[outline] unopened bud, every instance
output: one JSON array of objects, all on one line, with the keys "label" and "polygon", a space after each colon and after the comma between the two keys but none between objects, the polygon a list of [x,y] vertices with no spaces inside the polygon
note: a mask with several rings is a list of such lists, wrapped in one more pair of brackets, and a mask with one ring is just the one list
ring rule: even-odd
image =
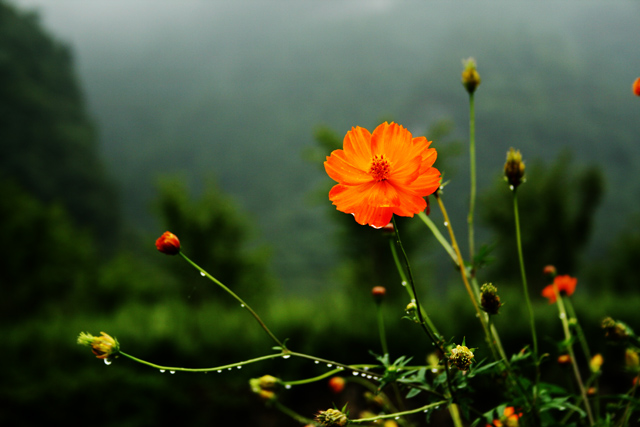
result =
[{"label": "unopened bud", "polygon": [[635,373],[640,372],[640,357],[637,350],[632,348],[627,348],[625,352],[625,365],[628,370]]},{"label": "unopened bud", "polygon": [[119,353],[119,345],[118,340],[103,332],[101,332],[101,336],[97,337],[87,333],[81,332],[78,337],[77,342],[80,345],[90,346],[97,358],[106,360],[117,357]]},{"label": "unopened bud", "polygon": [[610,317],[608,317],[602,320],[602,327],[605,331],[605,337],[613,341],[624,341],[630,336],[630,332],[628,328],[624,323],[616,321]]},{"label": "unopened bud", "polygon": [[640,97],[640,77],[633,82],[632,89],[633,94]]},{"label": "unopened bud", "polygon": [[592,373],[596,373],[600,371],[601,367],[603,364],[604,360],[601,354],[598,353],[592,357],[589,363],[589,366]]},{"label": "unopened bud", "polygon": [[525,165],[522,160],[522,156],[519,150],[515,150],[514,148],[510,148],[507,154],[506,162],[504,166],[505,179],[506,179],[512,188],[514,191],[518,186],[524,182]]},{"label": "unopened bud", "polygon": [[474,58],[469,58],[463,61],[464,69],[462,73],[462,83],[465,88],[469,94],[473,94],[481,82],[481,79],[477,71],[477,66],[476,62]]},{"label": "unopened bud", "polygon": [[180,251],[180,242],[176,235],[166,230],[156,241],[156,246],[157,250],[165,254],[170,255],[177,255]]},{"label": "unopened bud", "polygon": [[386,288],[382,286],[376,286],[374,287],[373,287],[371,292],[375,302],[379,304],[383,299],[386,294]]},{"label": "unopened bud", "polygon": [[564,355],[560,355],[557,360],[558,364],[563,365],[570,365],[572,360],[570,355],[568,354],[562,354]]},{"label": "unopened bud", "polygon": [[342,377],[337,376],[331,378],[328,383],[329,388],[330,388],[333,393],[337,394],[343,391],[346,382],[344,378]]},{"label": "unopened bud", "polygon": [[555,266],[552,265],[548,265],[543,268],[543,274],[552,278],[556,277],[557,271],[555,267]]},{"label": "unopened bud", "polygon": [[484,311],[491,315],[495,315],[498,314],[499,308],[503,305],[500,300],[500,298],[497,294],[497,288],[490,283],[487,283],[482,285],[480,289],[481,293],[481,305]]}]

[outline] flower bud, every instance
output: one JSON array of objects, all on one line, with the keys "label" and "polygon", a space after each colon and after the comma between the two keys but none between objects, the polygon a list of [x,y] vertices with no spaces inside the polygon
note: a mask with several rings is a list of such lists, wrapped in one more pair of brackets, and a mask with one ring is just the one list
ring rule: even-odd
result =
[{"label": "flower bud", "polygon": [[476,66],[476,62],[474,58],[469,58],[463,61],[464,69],[462,73],[462,83],[465,88],[469,94],[473,94],[481,82],[481,79],[477,71]]},{"label": "flower bud", "polygon": [[637,350],[632,348],[627,348],[625,352],[625,365],[628,370],[632,372],[636,373],[640,372],[640,357]]},{"label": "flower bud", "polygon": [[97,358],[106,360],[118,356],[119,350],[119,344],[117,340],[104,332],[101,332],[101,336],[96,337],[84,332],[81,332],[78,337],[77,342],[80,345],[90,346]]},{"label": "flower bud", "polygon": [[279,379],[270,375],[265,375],[259,378],[254,378],[250,379],[249,383],[252,391],[258,395],[261,400],[267,401],[272,400],[276,398],[276,389],[280,383]]},{"label": "flower bud", "polygon": [[499,308],[503,305],[500,300],[500,298],[497,294],[497,288],[490,283],[487,283],[482,285],[480,289],[481,293],[481,305],[484,311],[491,315],[495,315],[498,314]]},{"label": "flower bud", "polygon": [[548,265],[543,268],[543,274],[552,278],[556,277],[557,271],[555,267],[555,266],[552,265]]},{"label": "flower bud", "polygon": [[596,373],[600,371],[601,367],[603,364],[604,360],[601,354],[598,353],[592,357],[589,363],[589,366],[592,373]]},{"label": "flower bud", "polygon": [[525,165],[522,160],[522,156],[519,150],[515,150],[514,148],[510,148],[507,154],[506,162],[504,167],[505,179],[508,181],[512,188],[514,191],[518,186],[524,182]]},{"label": "flower bud", "polygon": [[373,287],[371,292],[375,302],[379,304],[382,300],[386,294],[386,288],[382,286],[376,286],[374,287]]},{"label": "flower bud", "polygon": [[632,91],[634,95],[639,96],[640,96],[640,77],[638,77],[634,82],[632,86]]},{"label": "flower bud", "polygon": [[321,411],[317,414],[315,418],[317,422],[324,426],[344,426],[348,424],[348,419],[346,415],[340,411],[336,409],[328,409],[325,411]]},{"label": "flower bud", "polygon": [[472,351],[466,346],[457,345],[456,347],[452,349],[449,358],[450,362],[455,366],[462,371],[468,371],[473,361],[474,355]]},{"label": "flower bud", "polygon": [[602,327],[605,331],[605,337],[613,341],[625,341],[630,335],[628,328],[625,324],[621,322],[617,322],[610,317],[606,317],[602,322]]},{"label": "flower bud", "polygon": [[168,255],[177,255],[180,251],[180,243],[178,238],[172,233],[166,230],[156,241],[156,248],[161,252]]},{"label": "flower bud", "polygon": [[344,378],[343,377],[335,376],[337,377],[333,377],[329,380],[328,385],[330,389],[333,393],[337,394],[343,391],[346,382]]},{"label": "flower bud", "polygon": [[558,364],[563,365],[567,365],[571,364],[572,358],[571,360],[571,356],[568,354],[563,354],[559,356],[557,360]]}]

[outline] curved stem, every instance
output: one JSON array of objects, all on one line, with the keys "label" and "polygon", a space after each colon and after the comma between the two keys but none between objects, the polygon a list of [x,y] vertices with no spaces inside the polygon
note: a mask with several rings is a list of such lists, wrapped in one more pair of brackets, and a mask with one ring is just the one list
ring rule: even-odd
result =
[{"label": "curved stem", "polygon": [[240,303],[242,308],[244,308],[251,313],[251,314],[258,322],[268,335],[283,349],[285,349],[284,345],[269,329],[254,310],[242,299],[230,289],[207,272],[181,252],[179,252],[183,259],[195,268],[201,272],[201,274],[209,279],[219,286]]},{"label": "curved stem", "polygon": [[449,403],[445,400],[436,402],[417,408],[410,410],[389,414],[385,414],[373,417],[357,419],[351,419],[348,421],[352,424],[370,423],[378,420],[389,419],[417,413],[427,411],[431,409],[437,408],[441,405]]},{"label": "curved stem", "polygon": [[228,364],[210,368],[195,368],[173,367],[160,365],[146,361],[120,351],[119,354],[134,361],[163,371],[176,372],[180,371],[183,372],[209,372],[227,370],[234,368],[240,369],[242,366],[258,362],[277,358],[283,356],[282,353],[263,356],[256,358],[230,364]]}]

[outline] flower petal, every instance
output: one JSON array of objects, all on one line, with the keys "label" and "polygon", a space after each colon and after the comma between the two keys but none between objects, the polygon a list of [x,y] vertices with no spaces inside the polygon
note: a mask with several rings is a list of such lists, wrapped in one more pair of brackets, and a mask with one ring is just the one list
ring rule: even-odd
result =
[{"label": "flower petal", "polygon": [[351,163],[350,163],[343,150],[334,150],[326,160],[324,164],[327,174],[334,180],[340,183],[347,184],[361,184],[372,180],[372,178],[367,172],[360,169]]},{"label": "flower petal", "polygon": [[372,157],[371,150],[371,135],[368,130],[360,127],[354,127],[345,136],[343,143],[343,148],[346,156],[353,165],[362,170],[367,170]]}]

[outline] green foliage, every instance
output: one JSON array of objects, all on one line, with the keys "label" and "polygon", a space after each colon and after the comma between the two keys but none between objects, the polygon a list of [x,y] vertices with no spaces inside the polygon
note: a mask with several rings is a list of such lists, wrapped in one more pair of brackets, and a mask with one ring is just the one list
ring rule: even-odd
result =
[{"label": "green foliage", "polygon": [[0,157],[0,177],[12,177],[27,191],[46,203],[58,203],[66,209],[75,223],[86,227],[103,241],[101,250],[114,246],[119,230],[119,214],[114,186],[108,179],[98,155],[95,130],[85,111],[84,101],[75,75],[70,49],[54,40],[42,30],[36,16],[32,14],[22,14],[2,2],[0,6],[0,141],[2,141],[3,153]]}]

